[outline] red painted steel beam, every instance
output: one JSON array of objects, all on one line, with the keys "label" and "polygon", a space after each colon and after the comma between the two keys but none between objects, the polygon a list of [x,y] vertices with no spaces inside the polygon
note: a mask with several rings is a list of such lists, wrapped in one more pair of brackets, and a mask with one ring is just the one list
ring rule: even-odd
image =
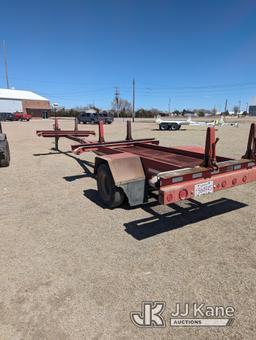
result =
[{"label": "red painted steel beam", "polygon": [[159,191],[159,204],[169,204],[177,202],[181,200],[185,200],[197,197],[195,191],[195,186],[199,184],[203,184],[208,183],[213,186],[213,192],[214,192],[234,187],[240,185],[256,181],[256,167],[254,163],[254,167],[249,169],[243,169],[231,172],[218,174],[213,174],[207,178],[202,178],[180,183],[173,184],[161,187]]},{"label": "red painted steel beam", "polygon": [[40,130],[36,131],[36,133],[38,136],[47,137],[61,137],[76,136],[81,137],[85,136],[86,137],[90,135],[95,135],[95,132],[93,131],[88,131],[84,130],[82,131],[64,130]]},{"label": "red painted steel beam", "polygon": [[84,153],[82,152],[97,151],[100,147],[111,148],[124,147],[134,145],[137,143],[142,143],[157,144],[160,142],[159,141],[152,138],[148,138],[150,139],[141,139],[130,141],[122,141],[124,140],[118,141],[99,143],[88,143],[81,145],[72,145],[71,148],[74,153],[79,154]]}]

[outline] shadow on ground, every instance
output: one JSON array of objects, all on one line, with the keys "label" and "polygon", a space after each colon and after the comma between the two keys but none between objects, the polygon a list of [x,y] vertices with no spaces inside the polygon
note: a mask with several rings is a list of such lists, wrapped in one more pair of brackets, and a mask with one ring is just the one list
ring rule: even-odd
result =
[{"label": "shadow on ground", "polygon": [[84,171],[84,173],[82,174],[70,176],[63,177],[66,181],[71,182],[78,179],[82,178],[87,177],[95,178],[94,172],[89,170],[88,167],[93,169],[94,168],[94,164],[95,163],[84,160],[81,160],[81,159],[74,156],[71,151],[64,152],[62,151],[56,151],[52,152],[44,153],[32,154],[35,156],[41,156],[56,155],[63,154],[73,159],[81,166]]},{"label": "shadow on ground", "polygon": [[142,209],[152,216],[137,220],[124,224],[126,232],[138,240],[142,240],[156,235],[183,227],[187,225],[192,224],[209,219],[209,218],[246,207],[247,205],[243,203],[229,199],[222,198],[220,199],[203,204],[194,200],[186,201],[187,207],[183,207],[177,204],[170,204],[171,211],[163,214],[155,211],[153,208],[158,203],[143,205]]}]

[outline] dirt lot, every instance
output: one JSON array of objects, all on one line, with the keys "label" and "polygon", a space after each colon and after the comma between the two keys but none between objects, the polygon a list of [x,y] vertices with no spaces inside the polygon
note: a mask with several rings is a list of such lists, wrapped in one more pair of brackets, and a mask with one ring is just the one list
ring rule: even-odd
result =
[{"label": "dirt lot", "polygon": [[[2,128],[7,132],[11,149],[11,167],[0,169],[0,214],[1,218],[0,259],[1,276],[0,289],[0,339],[178,339],[255,339],[255,296],[256,262],[255,201],[256,183],[239,187],[200,199],[200,206],[188,202],[176,207],[158,206],[153,202],[142,207],[132,209],[122,208],[111,210],[105,209],[98,200],[95,179],[91,176],[87,162],[94,161],[94,154],[87,154],[77,157],[69,153],[57,153],[51,150],[53,144],[50,139],[38,138],[35,133],[36,129],[50,128],[53,122],[49,121],[5,122]],[[235,306],[235,323],[231,327],[215,328],[170,328],[170,313],[175,310],[176,303],[186,303],[213,305]],[[204,145],[205,127],[191,127],[174,132],[160,130],[152,123],[139,122],[134,125],[134,137],[158,137],[162,145]],[[239,128],[224,127],[218,130],[218,154],[240,158],[245,151],[249,125],[249,121],[243,121]],[[148,329],[135,327],[130,319],[130,311],[141,311],[141,301],[166,301],[165,313],[166,327],[161,329]],[[106,127],[106,139],[119,139],[125,137],[125,127],[121,121]],[[70,150],[70,141],[61,141],[60,148],[64,151]],[[62,127],[68,128],[73,126],[73,122],[67,120],[61,122]],[[97,126],[89,126],[96,130]]]}]

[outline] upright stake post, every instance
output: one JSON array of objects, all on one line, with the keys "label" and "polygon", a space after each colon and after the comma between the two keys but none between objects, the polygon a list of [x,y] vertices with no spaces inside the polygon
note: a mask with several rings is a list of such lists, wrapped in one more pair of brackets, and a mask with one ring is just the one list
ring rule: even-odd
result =
[{"label": "upright stake post", "polygon": [[205,151],[203,167],[209,167],[213,169],[217,168],[216,159],[216,143],[217,143],[219,139],[217,138],[216,140],[215,135],[215,128],[213,127],[208,127],[207,130],[206,138]]},{"label": "upright stake post", "polygon": [[[58,119],[55,114],[55,118],[54,129],[56,131],[60,130],[59,126]],[[60,137],[55,137],[55,150],[59,150],[58,146],[59,138]]]},{"label": "upright stake post", "polygon": [[132,140],[133,140],[132,136],[131,125],[131,121],[127,121],[127,132],[126,139],[127,141]]},{"label": "upright stake post", "polygon": [[103,121],[99,121],[99,143],[103,143],[105,142],[104,135],[104,123]]},{"label": "upright stake post", "polygon": [[75,122],[73,123],[75,123],[74,127],[74,131],[78,131],[78,120],[76,116],[75,118]]},{"label": "upright stake post", "polygon": [[256,160],[256,124],[254,123],[252,123],[251,126],[248,140],[246,153],[245,154],[242,158],[245,159],[252,159]]}]

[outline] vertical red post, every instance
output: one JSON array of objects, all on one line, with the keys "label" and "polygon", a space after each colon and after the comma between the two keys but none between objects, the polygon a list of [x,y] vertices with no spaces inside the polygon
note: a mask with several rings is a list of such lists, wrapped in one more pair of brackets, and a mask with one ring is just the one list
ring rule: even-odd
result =
[{"label": "vertical red post", "polygon": [[74,126],[74,131],[78,131],[78,121],[77,117],[75,117]]},{"label": "vertical red post", "polygon": [[133,140],[132,136],[131,125],[131,121],[128,120],[127,123],[127,131],[126,140],[128,141]]},{"label": "vertical red post", "polygon": [[104,123],[103,121],[99,121],[99,143],[103,143],[105,142],[104,135]]},{"label": "vertical red post", "polygon": [[248,140],[247,149],[245,155],[241,158],[250,159],[255,159],[256,161],[256,124],[254,123],[252,123],[251,126]]},{"label": "vertical red post", "polygon": [[204,164],[202,164],[206,167],[210,167],[212,168],[216,167],[216,144],[218,140],[218,138],[216,141],[215,134],[215,128],[213,127],[208,127],[207,129],[206,140],[205,149]]}]

